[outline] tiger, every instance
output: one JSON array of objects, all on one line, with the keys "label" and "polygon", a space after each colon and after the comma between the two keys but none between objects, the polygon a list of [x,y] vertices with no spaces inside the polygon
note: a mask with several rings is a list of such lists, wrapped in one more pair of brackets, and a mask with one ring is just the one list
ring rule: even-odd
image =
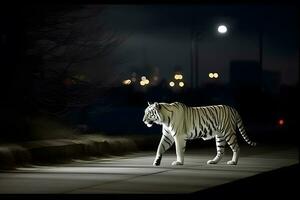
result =
[{"label": "tiger", "polygon": [[241,118],[238,112],[233,107],[226,105],[218,105],[195,107],[190,107],[180,102],[166,103],[158,103],[156,102],[152,104],[148,102],[148,105],[144,113],[143,120],[144,124],[151,128],[154,123],[162,126],[162,135],[158,146],[153,164],[155,166],[159,166],[161,162],[163,154],[175,143],[176,156],[176,160],[172,162],[172,165],[184,165],[184,155],[186,147],[186,141],[198,138],[202,138],[204,140],[209,140],[215,137],[217,153],[214,158],[207,161],[207,164],[217,164],[222,158],[224,154],[226,143],[229,145],[233,153],[231,160],[226,163],[229,165],[237,165],[240,152],[240,148],[238,144],[236,132],[237,128],[244,139],[250,146],[256,146],[256,143],[251,141],[247,135]]}]

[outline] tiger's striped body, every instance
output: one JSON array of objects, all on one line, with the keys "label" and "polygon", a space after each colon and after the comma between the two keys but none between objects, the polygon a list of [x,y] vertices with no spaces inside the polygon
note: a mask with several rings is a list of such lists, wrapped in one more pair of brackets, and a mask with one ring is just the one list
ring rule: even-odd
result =
[{"label": "tiger's striped body", "polygon": [[217,155],[213,159],[208,161],[208,164],[215,164],[219,162],[223,156],[226,143],[229,145],[233,152],[232,160],[227,162],[227,164],[237,164],[239,155],[239,146],[237,142],[236,131],[238,129],[245,140],[250,145],[254,147],[255,143],[250,141],[246,133],[241,119],[237,111],[230,106],[222,105],[199,107],[189,107],[181,103],[176,102],[171,104],[163,103],[155,103],[147,107],[145,111],[145,115],[143,120],[146,125],[150,127],[154,123],[162,125],[163,133],[157,152],[156,158],[153,165],[159,165],[164,152],[171,147],[175,141],[177,160],[172,163],[174,165],[182,165],[184,162],[184,155],[186,143],[186,140],[201,138],[204,140],[215,138],[216,140]]}]

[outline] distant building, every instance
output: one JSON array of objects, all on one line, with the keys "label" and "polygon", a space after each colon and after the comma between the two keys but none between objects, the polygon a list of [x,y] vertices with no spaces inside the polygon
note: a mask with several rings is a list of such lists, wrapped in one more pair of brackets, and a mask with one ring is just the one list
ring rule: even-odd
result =
[{"label": "distant building", "polygon": [[249,60],[236,60],[230,62],[230,84],[231,88],[235,89],[242,88],[249,88],[256,89],[260,90],[262,87],[262,69],[259,63],[260,62]]},{"label": "distant building", "polygon": [[262,79],[263,84],[263,88],[264,92],[270,93],[272,94],[276,94],[280,92],[281,74],[280,72],[276,71],[267,70],[263,70]]}]

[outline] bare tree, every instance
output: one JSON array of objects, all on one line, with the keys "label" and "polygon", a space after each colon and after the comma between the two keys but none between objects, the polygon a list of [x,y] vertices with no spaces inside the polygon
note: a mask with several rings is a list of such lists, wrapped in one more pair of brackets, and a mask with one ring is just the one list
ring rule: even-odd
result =
[{"label": "bare tree", "polygon": [[30,38],[33,42],[28,51],[28,55],[40,58],[42,63],[39,67],[39,71],[36,75],[35,90],[35,99],[38,107],[51,114],[55,114],[59,116],[66,112],[69,108],[80,107],[84,107],[90,104],[99,93],[98,86],[106,80],[92,82],[87,75],[82,73],[87,70],[100,72],[107,79],[111,78],[113,58],[111,56],[113,51],[124,41],[125,37],[111,30],[107,29],[101,17],[105,7],[101,6],[95,6],[91,7],[85,6],[76,6],[69,8],[62,6],[48,8],[39,6],[32,10],[44,15],[41,20],[34,17],[28,19],[33,25],[28,33]]}]

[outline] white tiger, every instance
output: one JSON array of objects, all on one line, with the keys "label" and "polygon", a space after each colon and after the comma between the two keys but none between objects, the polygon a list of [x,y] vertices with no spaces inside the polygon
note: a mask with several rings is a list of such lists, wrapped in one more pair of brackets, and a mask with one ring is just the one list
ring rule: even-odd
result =
[{"label": "white tiger", "polygon": [[226,143],[229,145],[233,152],[232,160],[228,161],[227,164],[232,165],[236,165],[238,162],[240,148],[237,142],[236,129],[238,128],[245,141],[251,146],[255,146],[256,142],[251,142],[246,134],[241,118],[237,111],[232,107],[225,105],[221,105],[198,107],[189,107],[179,102],[175,102],[170,104],[166,103],[158,103],[156,102],[152,104],[148,103],[148,106],[145,110],[143,121],[150,128],[154,123],[162,125],[162,135],[153,165],[157,166],[161,164],[162,154],[172,146],[175,141],[175,144],[177,160],[172,163],[172,165],[184,165],[184,154],[186,146],[186,140],[198,138],[205,140],[211,139],[215,137],[217,153],[215,157],[211,160],[207,161],[207,164],[215,164],[219,162],[223,156]]}]

